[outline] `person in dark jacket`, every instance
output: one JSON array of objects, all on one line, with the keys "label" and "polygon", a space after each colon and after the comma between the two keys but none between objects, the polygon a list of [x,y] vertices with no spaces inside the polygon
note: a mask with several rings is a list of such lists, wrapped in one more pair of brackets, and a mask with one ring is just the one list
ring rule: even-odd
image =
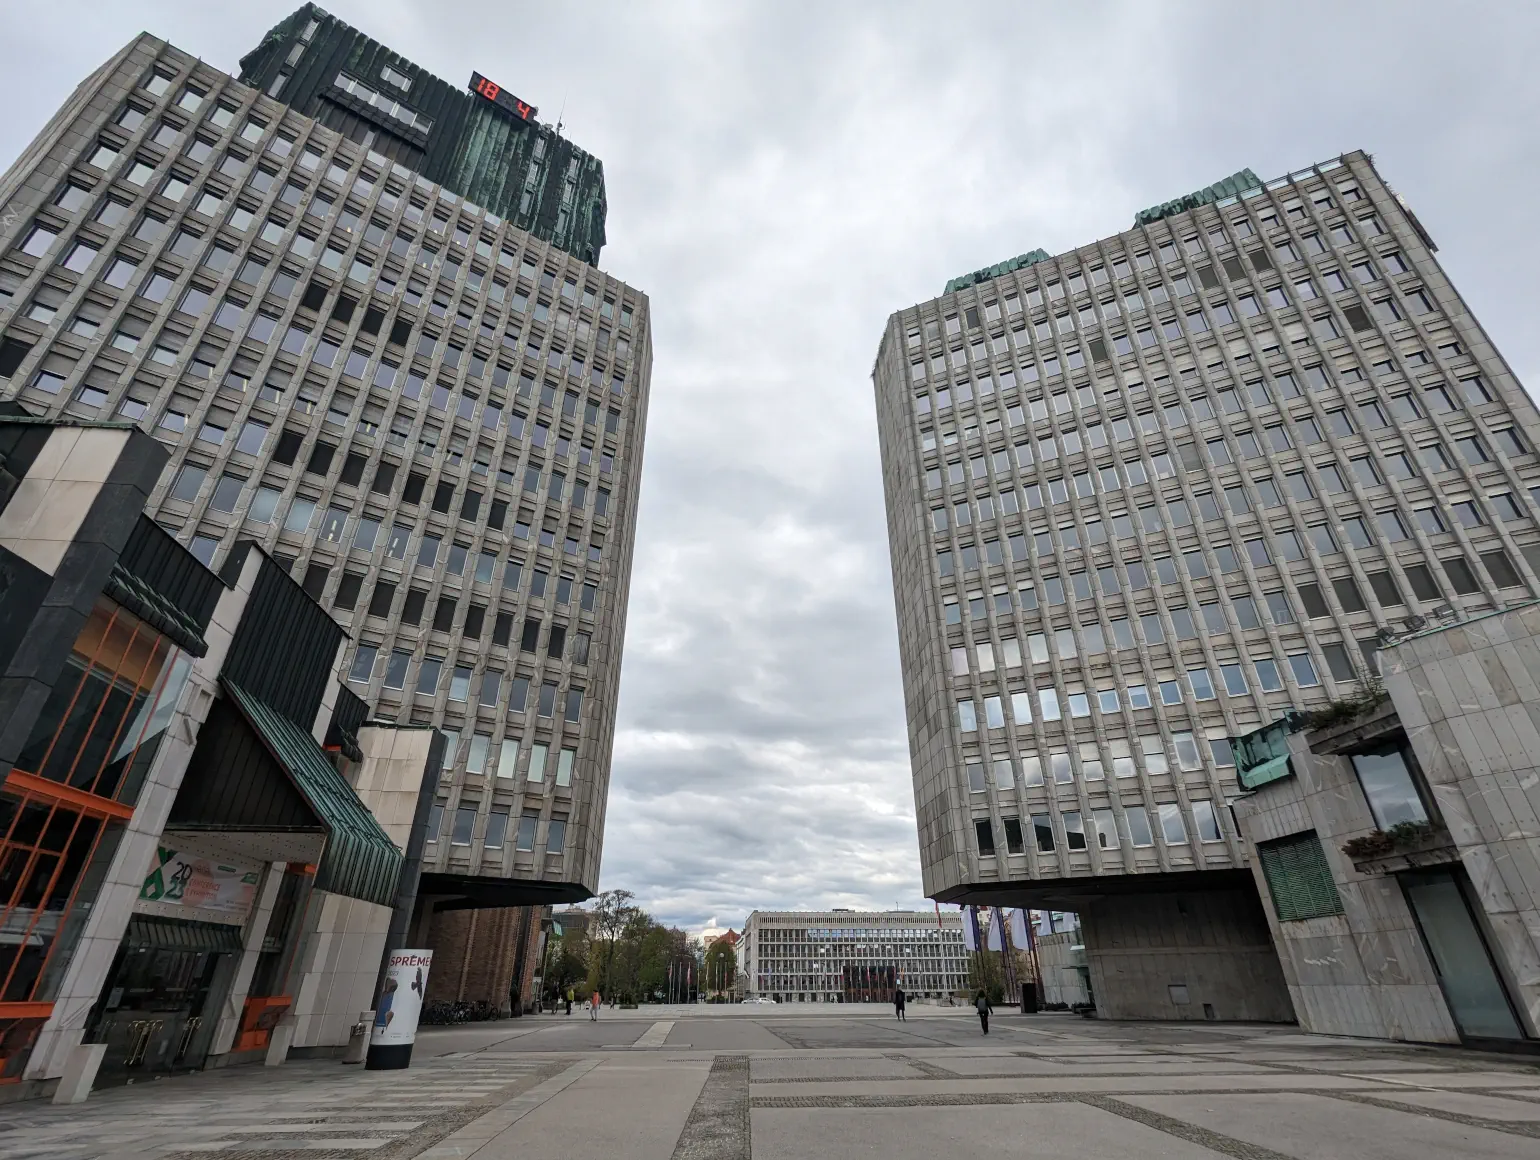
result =
[{"label": "person in dark jacket", "polygon": [[983,1034],[987,1035],[989,1030],[989,1016],[992,1010],[991,1006],[984,990],[980,989],[975,999],[974,1004],[980,1019]]},{"label": "person in dark jacket", "polygon": [[895,988],[893,999],[895,1007],[896,1018],[902,1021],[906,1021],[905,1009],[906,999],[905,993],[900,986]]}]

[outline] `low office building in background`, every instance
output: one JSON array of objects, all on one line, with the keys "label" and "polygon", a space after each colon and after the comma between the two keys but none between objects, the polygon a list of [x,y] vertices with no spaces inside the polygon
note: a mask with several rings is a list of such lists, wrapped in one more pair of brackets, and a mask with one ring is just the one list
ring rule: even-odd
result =
[{"label": "low office building in background", "polygon": [[1108,1017],[1291,1020],[1296,1012],[1243,839],[1225,807],[1240,792],[1230,738],[1356,693],[1374,670],[1381,634],[1445,604],[1465,618],[1540,595],[1536,408],[1440,267],[1431,238],[1364,153],[1354,152],[1264,184],[1250,172],[1139,214],[1133,229],[1053,258],[1040,250],[951,281],[943,296],[893,314],[881,341],[874,376],[924,885],[938,901],[1077,910],[1096,1008]]},{"label": "low office building in background", "polygon": [[785,1002],[891,1002],[895,986],[902,986],[908,996],[918,999],[945,999],[967,987],[969,977],[961,914],[899,911],[863,912],[837,909],[823,912],[751,912],[737,951],[749,994]]}]

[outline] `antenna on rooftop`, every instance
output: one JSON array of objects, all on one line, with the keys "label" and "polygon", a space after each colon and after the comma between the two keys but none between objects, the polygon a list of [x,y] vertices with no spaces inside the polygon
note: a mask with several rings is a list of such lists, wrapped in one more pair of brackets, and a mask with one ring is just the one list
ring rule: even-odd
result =
[{"label": "antenna on rooftop", "polygon": [[563,127],[563,120],[566,94],[564,93],[557,120],[555,131],[559,137]]}]

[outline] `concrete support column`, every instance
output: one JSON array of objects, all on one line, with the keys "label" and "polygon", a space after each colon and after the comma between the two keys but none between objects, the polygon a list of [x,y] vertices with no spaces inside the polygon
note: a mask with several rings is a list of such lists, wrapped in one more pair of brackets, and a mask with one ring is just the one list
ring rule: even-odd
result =
[{"label": "concrete support column", "polygon": [[236,1036],[253,976],[271,918],[273,909],[288,863],[272,862],[268,868],[243,936],[243,953],[220,1013],[220,1021],[213,1038],[209,1057],[220,1056],[229,1052]]}]

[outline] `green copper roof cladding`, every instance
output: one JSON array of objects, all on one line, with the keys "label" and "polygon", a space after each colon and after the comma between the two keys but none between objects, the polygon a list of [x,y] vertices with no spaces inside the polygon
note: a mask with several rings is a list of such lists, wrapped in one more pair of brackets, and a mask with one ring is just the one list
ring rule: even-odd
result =
[{"label": "green copper roof cladding", "polygon": [[1237,196],[1245,190],[1262,187],[1262,180],[1248,167],[1221,181],[1184,196],[1137,212],[1134,225],[1145,224],[1227,198]]},{"label": "green copper roof cladding", "polygon": [[983,268],[952,279],[947,283],[944,293],[950,293],[1003,275],[1048,259],[1050,255],[1041,249],[1034,250],[989,267]]},{"label": "green copper roof cladding", "polygon": [[403,856],[349,784],[342,777],[312,735],[234,683],[224,679],[223,684],[241,712],[328,831],[326,847],[318,866],[315,887],[385,906],[393,905]]},{"label": "green copper roof cladding", "polygon": [[[605,240],[606,198],[602,162],[533,118],[522,119],[489,97],[443,80],[312,4],[306,4],[271,29],[258,46],[241,59],[239,79],[391,160],[588,263],[596,265]],[[468,61],[467,77],[473,64],[485,70],[495,62]]]}]

